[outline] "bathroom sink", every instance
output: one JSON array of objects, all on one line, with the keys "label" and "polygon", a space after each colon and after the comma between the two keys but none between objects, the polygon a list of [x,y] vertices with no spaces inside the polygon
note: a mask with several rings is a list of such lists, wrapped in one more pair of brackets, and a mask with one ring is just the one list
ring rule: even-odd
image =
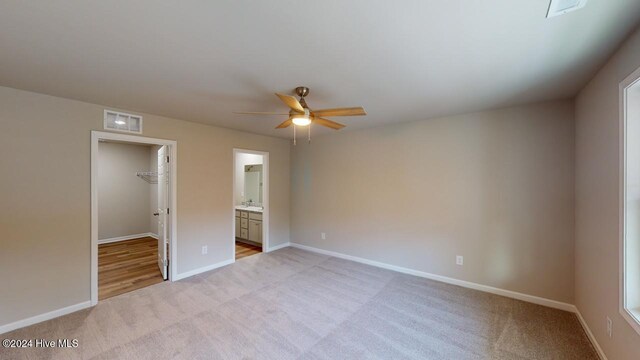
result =
[{"label": "bathroom sink", "polygon": [[246,206],[242,205],[240,206],[239,206],[234,207],[238,210],[250,211],[255,212],[263,212],[263,208],[262,207],[252,206]]}]

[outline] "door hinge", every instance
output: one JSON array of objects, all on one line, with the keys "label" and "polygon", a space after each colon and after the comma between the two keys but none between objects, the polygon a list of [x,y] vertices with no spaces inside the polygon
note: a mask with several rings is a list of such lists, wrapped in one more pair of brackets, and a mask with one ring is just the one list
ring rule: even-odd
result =
[{"label": "door hinge", "polygon": [[164,259],[163,262],[163,266],[168,267],[169,265],[169,261],[168,259]]},{"label": "door hinge", "polygon": [[171,209],[167,208],[167,214],[170,214],[170,210]]},{"label": "door hinge", "polygon": [[169,163],[170,162],[170,158],[168,155],[166,158],[166,162]]}]

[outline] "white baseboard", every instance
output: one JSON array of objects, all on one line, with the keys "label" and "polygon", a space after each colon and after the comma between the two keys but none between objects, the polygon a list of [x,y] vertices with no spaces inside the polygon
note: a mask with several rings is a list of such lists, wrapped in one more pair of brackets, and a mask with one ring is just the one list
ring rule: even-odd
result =
[{"label": "white baseboard", "polygon": [[512,291],[471,282],[448,277],[411,269],[380,262],[358,257],[295,243],[290,243],[291,246],[297,248],[357,262],[386,269],[416,276],[463,287],[512,298],[532,303],[562,310],[571,312],[575,312],[575,306],[567,303]]},{"label": "white baseboard", "polygon": [[146,237],[151,237],[157,239],[158,237],[157,235],[149,232],[147,233],[135,234],[118,237],[111,238],[105,239],[100,239],[98,240],[98,244],[103,244],[116,242],[129,240]]},{"label": "white baseboard", "polygon": [[578,318],[579,321],[592,344],[596,350],[597,353],[601,360],[608,360],[608,359],[603,350],[597,341],[578,308],[574,306],[574,312]]},{"label": "white baseboard", "polygon": [[28,326],[48,320],[81,310],[92,306],[90,301],[83,302],[73,305],[45,313],[4,325],[0,325],[0,334],[6,333],[20,328]]},{"label": "white baseboard", "polygon": [[213,270],[217,268],[231,264],[235,262],[235,258],[233,258],[218,263],[199,268],[182,273],[176,275],[171,281],[176,281],[184,279],[201,273]]},{"label": "white baseboard", "polygon": [[287,242],[285,243],[273,246],[266,250],[265,252],[269,252],[278,250],[283,248],[288,247],[291,245],[289,242]]}]

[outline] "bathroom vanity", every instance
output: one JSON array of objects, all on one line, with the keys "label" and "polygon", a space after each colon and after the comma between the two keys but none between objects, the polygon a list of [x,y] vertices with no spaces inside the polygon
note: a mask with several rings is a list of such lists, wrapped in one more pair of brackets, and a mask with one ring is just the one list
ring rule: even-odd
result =
[{"label": "bathroom vanity", "polygon": [[262,228],[263,212],[262,208],[250,206],[249,207],[243,206],[237,206],[235,212],[235,228],[236,238],[256,244],[262,245],[263,232]]}]

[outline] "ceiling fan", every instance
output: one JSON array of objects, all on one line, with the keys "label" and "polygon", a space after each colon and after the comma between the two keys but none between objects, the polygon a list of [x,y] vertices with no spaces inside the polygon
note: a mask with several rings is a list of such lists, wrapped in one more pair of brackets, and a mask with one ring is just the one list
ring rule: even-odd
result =
[{"label": "ceiling fan", "polygon": [[[345,127],[345,125],[329,120],[323,117],[346,116],[356,116],[367,115],[363,107],[335,108],[331,109],[311,110],[306,103],[305,98],[309,93],[309,88],[301,86],[296,88],[295,92],[301,98],[298,100],[293,96],[276,93],[275,95],[279,97],[290,109],[288,113],[258,112],[233,112],[237,114],[262,115],[287,115],[290,117],[275,128],[277,129],[286,128],[292,125],[300,126],[307,126],[313,123],[333,129],[338,130]],[[295,139],[295,126],[294,127],[294,141]]]}]

